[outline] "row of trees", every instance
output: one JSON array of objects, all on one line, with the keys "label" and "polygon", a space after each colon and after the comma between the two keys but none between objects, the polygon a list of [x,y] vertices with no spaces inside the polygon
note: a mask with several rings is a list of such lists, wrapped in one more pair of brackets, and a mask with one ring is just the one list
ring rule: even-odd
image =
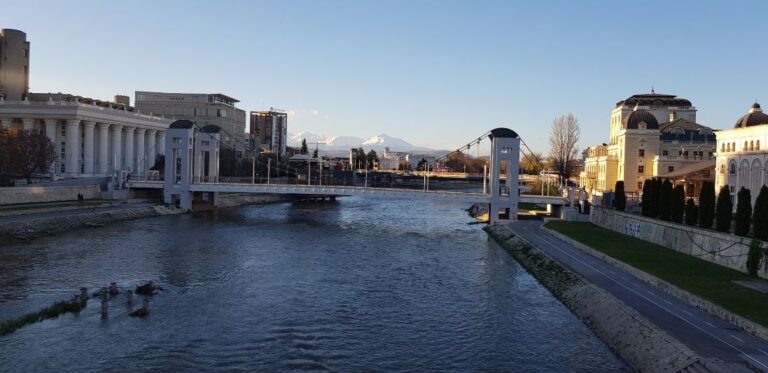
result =
[{"label": "row of trees", "polygon": [[[713,227],[717,230],[723,232],[730,232],[733,224],[733,232],[740,236],[748,236],[751,226],[753,237],[763,240],[768,240],[768,187],[764,186],[761,188],[753,208],[751,201],[751,191],[743,187],[738,191],[735,215],[729,185],[722,186],[716,198],[714,182],[704,181],[699,196],[699,202],[698,207],[692,198],[685,199],[684,189],[682,185],[673,186],[670,181],[653,178],[644,182],[641,205],[642,215],[653,218],[709,229]],[[619,211],[624,209],[625,197],[623,191],[623,182],[617,182],[616,187],[617,196],[614,205]]]},{"label": "row of trees", "polygon": [[48,173],[52,164],[55,159],[55,153],[53,144],[43,132],[37,131],[10,129],[0,129],[0,185],[12,185],[13,179],[20,178],[26,179],[29,184],[34,174],[43,173]]},{"label": "row of trees", "polygon": [[368,169],[372,168],[374,164],[378,162],[379,160],[378,156],[375,150],[370,150],[367,154],[362,147],[356,149],[352,148],[350,151],[351,160],[356,169]]}]

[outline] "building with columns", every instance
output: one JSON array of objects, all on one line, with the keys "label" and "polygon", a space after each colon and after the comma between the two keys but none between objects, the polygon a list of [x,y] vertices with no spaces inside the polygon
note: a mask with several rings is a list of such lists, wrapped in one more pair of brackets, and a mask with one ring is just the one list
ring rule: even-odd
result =
[{"label": "building with columns", "polygon": [[742,186],[750,190],[753,206],[761,187],[768,184],[768,115],[764,113],[758,103],[754,103],[746,114],[739,118],[732,129],[717,131],[717,146],[716,187],[718,191],[725,185],[729,186],[732,200],[736,208],[736,195]]},{"label": "building with columns", "polygon": [[157,155],[165,153],[165,132],[172,120],[139,113],[131,106],[65,94],[45,94],[31,93],[28,99],[22,101],[16,100],[0,99],[0,128],[16,130],[34,130],[44,132],[52,142],[57,156],[52,168],[52,175],[56,177],[76,177],[109,176],[124,169],[136,175],[145,174],[147,170],[153,166]]},{"label": "building with columns", "polygon": [[[716,138],[713,130],[696,122],[696,109],[689,100],[672,95],[660,94],[651,91],[651,93],[634,95],[617,103],[611,113],[609,143],[587,148],[579,184],[589,191],[599,193],[614,190],[616,181],[623,180],[626,192],[640,192],[644,181],[653,177],[664,177],[668,175],[686,186],[686,193],[690,196],[698,195],[697,191],[703,180],[714,180],[715,148]],[[686,182],[687,175],[695,175],[696,182]]]}]

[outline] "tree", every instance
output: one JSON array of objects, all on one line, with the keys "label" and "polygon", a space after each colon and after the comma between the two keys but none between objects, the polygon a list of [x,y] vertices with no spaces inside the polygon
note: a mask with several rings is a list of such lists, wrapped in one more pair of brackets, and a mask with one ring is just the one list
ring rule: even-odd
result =
[{"label": "tree", "polygon": [[49,172],[51,165],[55,158],[54,146],[50,140],[42,131],[18,130],[12,131],[3,131],[0,133],[3,156],[0,157],[0,173],[4,175],[0,177],[9,183],[12,175],[26,179],[29,184],[34,173],[45,173]]},{"label": "tree", "polygon": [[542,154],[534,152],[524,153],[520,163],[520,167],[523,174],[533,174],[538,175],[544,168],[543,164],[544,158]]},{"label": "tree", "polygon": [[574,160],[577,160],[578,150],[577,144],[580,137],[580,128],[577,118],[570,113],[564,116],[561,116],[555,119],[552,124],[552,132],[549,139],[551,148],[550,153],[559,176],[564,180],[571,176],[574,169]]},{"label": "tree", "polygon": [[752,210],[751,201],[751,194],[749,190],[743,187],[742,186],[737,194],[737,201],[734,233],[739,236],[745,236],[749,233],[749,229],[751,221]]},{"label": "tree", "polygon": [[768,240],[768,188],[764,184],[760,189],[760,190],[755,202],[752,221],[753,227],[753,236],[758,239],[763,240]]},{"label": "tree", "polygon": [[715,212],[715,225],[717,230],[723,232],[729,232],[730,230],[732,210],[732,202],[728,185],[724,185],[720,190],[717,198],[717,202]]},{"label": "tree", "polygon": [[312,158],[318,158],[318,153],[319,153],[318,149],[314,149],[316,150],[313,150]]},{"label": "tree", "polygon": [[683,222],[686,205],[684,188],[682,185],[678,185],[673,188],[672,193],[672,197],[670,203],[670,217],[671,221],[682,224]]},{"label": "tree", "polygon": [[760,241],[761,240],[753,239],[750,245],[746,266],[749,274],[754,277],[757,277],[758,271],[762,262],[764,258],[765,252]]},{"label": "tree", "polygon": [[306,139],[302,139],[301,147],[300,150],[300,154],[306,155],[307,153],[308,155],[308,149],[306,141]]},{"label": "tree", "polygon": [[698,219],[698,208],[694,202],[693,198],[689,198],[686,203],[685,212],[685,224],[689,226],[696,226]]},{"label": "tree", "polygon": [[646,179],[643,183],[641,199],[641,212],[643,216],[650,216],[650,208],[652,196],[650,189],[651,189],[651,183],[649,179]]},{"label": "tree", "polygon": [[624,211],[626,207],[626,196],[624,188],[624,181],[617,181],[615,185],[615,194],[614,205],[617,211]]},{"label": "tree", "polygon": [[712,227],[714,221],[716,204],[715,203],[715,190],[714,183],[710,181],[704,181],[701,188],[699,198],[699,209],[698,213],[699,217],[699,227],[708,229]]},{"label": "tree", "polygon": [[416,170],[419,171],[424,171],[426,166],[428,165],[428,161],[426,159],[422,158],[417,164]]},{"label": "tree", "polygon": [[360,169],[364,167],[367,168],[367,159],[366,154],[363,148],[359,147],[357,150],[358,160],[357,159],[358,165],[357,169]]},{"label": "tree", "polygon": [[366,156],[366,160],[367,164],[366,168],[371,168],[377,163],[379,159],[375,150],[370,150]]},{"label": "tree", "polygon": [[671,182],[668,180],[664,180],[661,186],[659,194],[658,205],[658,217],[668,222],[671,218],[671,214],[672,192],[673,188]]},{"label": "tree", "polygon": [[162,154],[157,154],[153,165],[150,169],[150,170],[154,170],[163,172],[165,167],[165,156]]}]

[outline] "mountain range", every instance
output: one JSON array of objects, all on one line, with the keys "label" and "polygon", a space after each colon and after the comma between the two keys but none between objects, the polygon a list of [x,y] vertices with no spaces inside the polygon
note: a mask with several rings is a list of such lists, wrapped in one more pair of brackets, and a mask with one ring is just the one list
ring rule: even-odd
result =
[{"label": "mountain range", "polygon": [[350,148],[355,148],[362,147],[366,151],[373,149],[378,152],[383,150],[388,147],[391,151],[408,152],[431,152],[433,149],[413,145],[402,139],[382,134],[368,138],[357,137],[353,136],[330,136],[311,133],[306,131],[295,133],[288,133],[288,137],[287,146],[300,147],[303,139],[305,138],[309,149],[315,149],[315,143],[319,142],[318,148],[324,152],[349,151]]}]

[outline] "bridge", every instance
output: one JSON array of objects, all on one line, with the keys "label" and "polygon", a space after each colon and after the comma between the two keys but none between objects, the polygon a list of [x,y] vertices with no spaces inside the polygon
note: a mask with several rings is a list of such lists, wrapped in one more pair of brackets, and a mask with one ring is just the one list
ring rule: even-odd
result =
[{"label": "bridge", "polygon": [[514,220],[517,216],[519,202],[546,204],[553,212],[573,202],[566,197],[555,196],[519,195],[518,167],[506,167],[506,165],[517,165],[519,161],[520,139],[514,131],[504,128],[497,128],[483,135],[491,140],[491,159],[488,177],[483,179],[483,192],[462,192],[442,190],[429,190],[427,175],[423,190],[391,187],[344,185],[311,185],[308,178],[306,184],[264,183],[233,181],[218,177],[219,165],[220,128],[216,126],[197,128],[191,121],[181,120],[171,124],[166,133],[166,154],[164,180],[132,180],[125,183],[131,189],[162,189],[165,203],[176,204],[185,209],[191,209],[193,200],[204,200],[216,205],[219,193],[239,193],[326,196],[377,196],[381,197],[441,200],[488,204],[491,224],[502,220]]}]

